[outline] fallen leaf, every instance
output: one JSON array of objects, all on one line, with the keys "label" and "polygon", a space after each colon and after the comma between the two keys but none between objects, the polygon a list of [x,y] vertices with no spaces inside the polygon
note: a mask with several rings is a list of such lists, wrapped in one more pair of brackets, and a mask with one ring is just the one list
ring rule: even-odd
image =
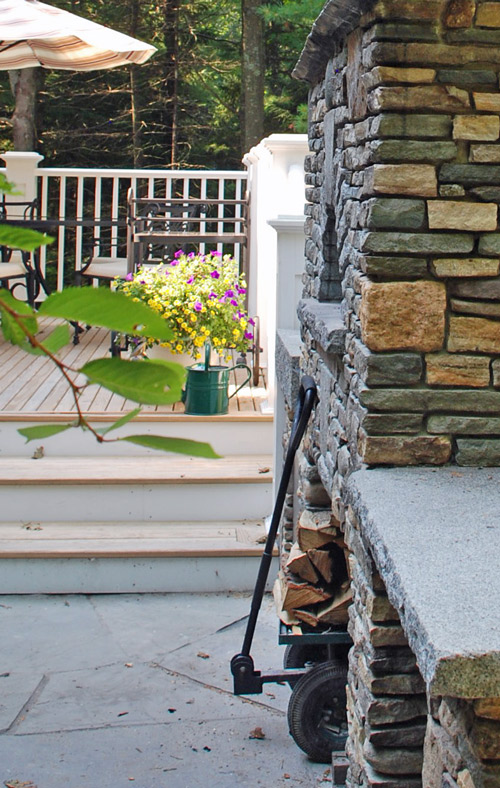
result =
[{"label": "fallen leaf", "polygon": [[211,748],[207,746],[205,746],[204,745],[203,750],[207,752],[211,752]]},{"label": "fallen leaf", "polygon": [[197,656],[202,659],[209,659],[210,657],[209,653],[201,652],[202,651],[198,652]]},{"label": "fallen leaf", "polygon": [[290,774],[286,773],[284,773],[283,776],[284,779],[290,779]]},{"label": "fallen leaf", "polygon": [[271,697],[269,698],[275,699],[276,695],[270,692],[265,692],[266,696]]},{"label": "fallen leaf", "polygon": [[17,780],[9,780],[4,783],[6,788],[38,788],[35,784],[30,781],[24,782]]},{"label": "fallen leaf", "polygon": [[40,446],[35,449],[35,450],[32,456],[32,459],[39,459],[44,457],[44,446]]},{"label": "fallen leaf", "polygon": [[129,714],[129,712],[127,711],[123,711],[125,712],[121,712],[116,716],[121,717]]},{"label": "fallen leaf", "polygon": [[125,667],[130,668],[134,667],[133,666],[133,663],[129,662],[127,663],[125,663]]},{"label": "fallen leaf", "polygon": [[177,709],[170,707],[172,708],[168,708],[168,712],[171,713],[175,713]]},{"label": "fallen leaf", "polygon": [[39,524],[25,523],[27,524],[23,524],[22,528],[26,530],[33,531],[39,531],[43,530],[41,526]]},{"label": "fallen leaf", "polygon": [[251,731],[249,735],[250,740],[251,739],[265,739],[266,737],[261,727],[257,727]]},{"label": "fallen leaf", "polygon": [[261,467],[258,469],[258,473],[261,474],[268,473],[270,472],[270,468],[268,467]]}]

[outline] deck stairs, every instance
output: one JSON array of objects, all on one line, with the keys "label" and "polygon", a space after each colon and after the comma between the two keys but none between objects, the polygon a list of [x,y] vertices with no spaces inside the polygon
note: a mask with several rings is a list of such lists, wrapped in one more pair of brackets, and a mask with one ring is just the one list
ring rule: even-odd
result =
[{"label": "deck stairs", "polygon": [[[55,403],[54,395],[38,363],[34,382],[25,366],[17,376],[15,364],[7,367],[0,382],[0,594],[59,593],[96,593],[244,591],[253,588],[265,537],[265,518],[272,513],[272,415],[257,403],[258,397],[265,398],[265,384],[258,389],[243,389],[233,401],[229,414],[209,417],[187,416],[179,408],[166,412],[147,408],[126,431],[207,440],[222,458],[211,460],[157,452],[126,443],[99,445],[92,436],[75,429],[36,443],[26,444],[17,431],[22,426],[67,420],[69,415],[62,407],[44,408],[40,393],[44,385]],[[104,407],[98,393],[89,407],[93,422],[104,427],[118,412],[116,399]],[[21,393],[29,387],[31,403]],[[41,404],[35,409],[37,391]],[[16,380],[21,390],[16,394]]]}]

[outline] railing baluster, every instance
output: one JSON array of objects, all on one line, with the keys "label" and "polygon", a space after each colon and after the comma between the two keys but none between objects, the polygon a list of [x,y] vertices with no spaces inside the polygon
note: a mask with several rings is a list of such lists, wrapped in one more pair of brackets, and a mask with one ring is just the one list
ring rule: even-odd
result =
[{"label": "railing baluster", "polygon": [[[83,232],[83,226],[77,224],[75,236],[75,271],[81,270],[82,258]],[[76,220],[83,221],[84,195],[84,188],[85,180],[83,176],[77,180]]]}]

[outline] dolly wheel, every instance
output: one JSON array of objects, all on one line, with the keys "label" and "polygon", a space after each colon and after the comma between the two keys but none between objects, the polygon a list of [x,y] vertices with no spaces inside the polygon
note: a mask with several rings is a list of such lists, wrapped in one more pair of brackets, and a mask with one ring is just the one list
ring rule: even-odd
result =
[{"label": "dolly wheel", "polygon": [[[305,667],[306,663],[312,663],[314,664],[326,662],[328,658],[328,651],[325,645],[304,644],[296,643],[287,645],[283,659],[283,666],[285,669],[294,668],[301,668]],[[292,689],[301,677],[288,680],[288,684]]]},{"label": "dolly wheel", "polygon": [[313,761],[321,763],[330,763],[332,751],[344,749],[347,735],[346,691],[347,673],[347,665],[335,660],[316,665],[297,682],[293,690],[288,707],[288,722],[290,732],[295,742]]}]

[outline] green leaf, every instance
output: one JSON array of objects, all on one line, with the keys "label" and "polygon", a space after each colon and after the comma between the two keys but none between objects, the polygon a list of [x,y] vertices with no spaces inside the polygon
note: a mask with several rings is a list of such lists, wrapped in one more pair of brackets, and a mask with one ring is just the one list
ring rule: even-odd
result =
[{"label": "green leaf", "polygon": [[0,173],[0,192],[11,195],[20,195],[22,194],[13,183],[7,180],[6,176],[2,173]]},{"label": "green leaf", "polygon": [[52,243],[54,239],[46,234],[32,229],[12,226],[13,225],[0,224],[0,245],[29,252],[33,251],[43,245]]},{"label": "green leaf", "polygon": [[89,382],[98,384],[126,398],[142,404],[168,404],[181,400],[182,378],[176,369],[179,365],[166,362],[138,361],[129,361],[118,358],[107,358],[91,361],[83,366],[79,371],[86,375]]},{"label": "green leaf", "polygon": [[136,302],[122,293],[112,291],[106,288],[67,288],[61,292],[53,293],[40,305],[39,314],[65,318],[69,320],[79,321],[94,326],[101,326],[130,335],[141,335],[164,341],[171,338],[172,334],[165,319],[141,302]]},{"label": "green leaf", "polygon": [[20,321],[27,331],[32,334],[36,334],[38,329],[36,316],[32,308],[27,304],[14,298],[10,292],[4,289],[0,289],[0,315],[2,332],[6,340],[13,344],[23,346],[27,349],[29,344],[25,335],[18,321],[7,311],[6,307],[16,312]]},{"label": "green leaf", "polygon": [[68,324],[64,324],[59,326],[44,339],[40,340],[44,348],[34,347],[28,344],[27,350],[34,355],[45,355],[46,350],[53,354],[57,354],[57,352],[68,344],[71,338]]},{"label": "green leaf", "polygon": [[135,408],[124,416],[119,419],[112,424],[110,426],[100,430],[98,430],[99,434],[104,435],[123,426],[132,420],[136,416],[141,412],[141,408]]},{"label": "green leaf", "polygon": [[78,425],[75,421],[71,423],[67,424],[50,425],[50,424],[24,428],[17,430],[21,435],[26,438],[26,442],[29,442],[33,440],[37,440],[49,437],[67,430]]},{"label": "green leaf", "polygon": [[214,459],[220,458],[220,455],[216,454],[210,444],[186,439],[146,435],[134,435],[125,437],[119,439],[142,446],[162,451],[170,452]]}]

